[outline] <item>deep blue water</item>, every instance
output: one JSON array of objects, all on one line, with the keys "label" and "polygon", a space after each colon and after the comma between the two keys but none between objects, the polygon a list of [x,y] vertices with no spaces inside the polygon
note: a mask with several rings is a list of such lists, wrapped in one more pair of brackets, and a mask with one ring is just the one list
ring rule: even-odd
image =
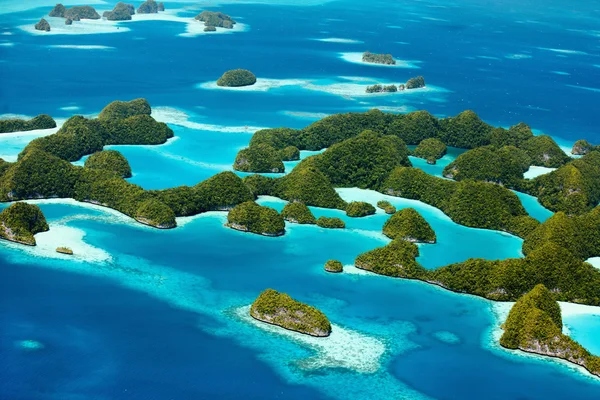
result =
[{"label": "deep blue water", "polygon": [[[387,217],[381,213],[361,219],[348,218],[340,211],[313,208],[314,214],[343,217],[349,229],[337,231],[308,226],[288,226],[285,237],[266,238],[225,229],[223,213],[182,220],[176,230],[160,231],[136,225],[105,211],[63,204],[41,204],[51,226],[50,234],[38,235],[38,249],[22,249],[0,241],[0,399],[42,399],[339,398],[352,399],[590,399],[600,397],[600,384],[577,371],[550,361],[517,356],[497,348],[489,334],[496,322],[488,301],[450,293],[423,283],[359,274],[349,267],[343,275],[330,275],[321,270],[326,259],[339,259],[348,267],[359,253],[388,243],[380,231]],[[223,5],[220,9],[250,26],[247,32],[186,38],[184,23],[159,21],[127,24],[131,32],[73,36],[31,36],[16,27],[36,22],[51,6],[0,16],[0,41],[0,113],[34,114],[48,113],[57,118],[97,113],[111,100],[145,97],[169,119],[177,137],[162,146],[114,146],[128,158],[135,174],[130,181],[150,190],[195,183],[230,167],[238,150],[248,144],[253,127],[304,126],[325,114],[381,108],[398,111],[425,109],[437,115],[453,115],[469,107],[489,122],[505,126],[523,121],[567,144],[584,137],[600,143],[595,115],[600,92],[580,88],[600,88],[597,28],[600,17],[595,2],[579,3],[576,12],[567,0],[488,2],[463,0],[450,2],[335,1],[313,7],[246,4]],[[264,330],[240,318],[236,312],[269,286],[321,308],[335,325],[352,333],[345,339],[362,350],[357,353],[328,343],[329,354],[302,339]],[[429,269],[475,257],[498,259],[521,256],[521,240],[504,233],[461,227],[433,207],[402,199],[390,199],[398,208],[415,207],[435,229],[439,243],[420,246],[419,262]],[[207,90],[196,85],[214,80],[230,68],[250,68],[259,78],[311,80],[316,90],[292,86],[261,92]],[[421,74],[433,90],[408,95],[363,97],[360,93],[329,94],[360,77],[376,81],[400,82]],[[414,62],[418,69],[363,66],[341,60],[339,52],[390,52],[397,58]],[[599,350],[597,317],[579,316],[564,319],[571,333],[596,354]],[[44,249],[47,238],[97,249],[68,260]],[[32,136],[0,136],[0,156],[14,158]],[[435,167],[412,157],[413,165],[437,176],[461,151],[453,148]],[[531,196],[517,194],[530,215],[541,221],[552,215]],[[114,49],[96,50],[51,48],[47,45],[103,45]],[[384,196],[367,192],[341,192],[342,196],[357,196],[373,203]],[[45,348],[27,351],[18,344],[25,339],[39,341]],[[311,39],[332,37],[358,40],[365,43],[327,43]],[[181,16],[195,16],[199,6],[166,2],[167,8],[193,7]],[[281,209],[285,203],[264,197],[260,202]],[[110,260],[89,259],[98,252],[110,255]],[[84,232],[83,244],[75,233]]]}]

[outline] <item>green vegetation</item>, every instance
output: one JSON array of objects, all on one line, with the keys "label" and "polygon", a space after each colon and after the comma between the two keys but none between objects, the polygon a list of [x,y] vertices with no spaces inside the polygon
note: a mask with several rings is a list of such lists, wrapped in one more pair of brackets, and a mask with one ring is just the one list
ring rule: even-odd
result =
[{"label": "green vegetation", "polygon": [[262,143],[267,144],[276,149],[282,150],[291,146],[298,147],[299,142],[298,135],[300,131],[289,128],[273,128],[269,129],[265,129],[255,132],[250,141],[250,146],[258,145]]},{"label": "green vegetation", "polygon": [[326,217],[322,216],[318,218],[316,222],[317,226],[324,228],[331,229],[341,229],[345,228],[345,225],[344,221],[339,218],[333,217]]},{"label": "green vegetation", "polygon": [[250,191],[255,197],[262,195],[273,195],[274,190],[274,186],[276,179],[257,174],[254,175],[243,177],[243,182]]},{"label": "green vegetation", "polygon": [[439,159],[445,155],[447,151],[447,146],[443,142],[438,139],[434,138],[429,138],[421,141],[417,147],[412,154],[413,156],[421,158],[426,159],[429,164],[435,164],[437,159]]},{"label": "green vegetation", "polygon": [[356,202],[356,201],[348,204],[346,208],[346,215],[350,217],[362,217],[375,214],[376,210],[372,205],[366,202]]},{"label": "green vegetation", "polygon": [[285,232],[285,225],[284,220],[280,214],[275,210],[269,207],[261,206],[252,201],[248,201],[235,206],[228,214],[226,227],[227,226],[237,230],[259,234],[266,236],[282,236]]},{"label": "green vegetation", "polygon": [[123,178],[128,178],[132,176],[131,168],[126,158],[119,152],[115,150],[105,150],[92,154],[85,162],[85,168],[100,169],[114,172],[119,176]]},{"label": "green vegetation", "polygon": [[176,227],[175,214],[172,209],[162,202],[155,199],[148,199],[141,203],[137,209],[135,218],[138,222],[162,229],[167,229]]},{"label": "green vegetation", "polygon": [[367,86],[366,91],[366,93],[390,93],[397,92],[399,88],[395,85],[384,85],[376,84],[371,86]]},{"label": "green vegetation", "polygon": [[594,356],[581,345],[562,332],[563,327],[560,306],[555,300],[553,295],[544,285],[539,284],[519,299],[512,308],[503,327],[504,331],[499,343],[504,347],[563,359],[584,367],[592,374],[600,376],[600,357]]},{"label": "green vegetation", "polygon": [[232,209],[235,205],[254,200],[253,194],[244,183],[241,178],[229,171],[226,171],[213,176],[204,181],[197,184],[194,188],[200,197],[203,211],[226,210]]},{"label": "green vegetation", "polygon": [[[158,13],[159,9],[159,4],[155,2],[157,1],[151,0],[147,0],[141,4],[137,10],[138,15],[139,14],[143,14]],[[163,4],[162,11],[164,11],[164,6]]]},{"label": "green vegetation", "polygon": [[384,210],[386,213],[387,214],[394,214],[396,211],[396,209],[389,201],[383,200],[377,202],[377,207]]},{"label": "green vegetation", "polygon": [[36,233],[48,231],[49,227],[41,210],[38,206],[21,202],[17,202],[4,209],[0,214],[0,238],[19,243],[33,246],[37,244],[34,237]]},{"label": "green vegetation", "polygon": [[255,75],[251,72],[247,70],[241,69],[226,71],[217,81],[217,86],[234,87],[249,86],[255,84],[257,79]]},{"label": "green vegetation", "polygon": [[427,221],[413,208],[406,208],[397,212],[386,221],[383,227],[383,234],[392,239],[401,239],[405,241],[416,243],[436,243],[436,235],[435,233]]},{"label": "green vegetation", "polygon": [[519,124],[512,126],[507,130],[499,128],[494,129],[491,134],[490,141],[492,145],[496,147],[513,146],[519,148],[528,140],[534,137],[530,127],[523,123],[519,123]]},{"label": "green vegetation", "polygon": [[98,119],[103,121],[118,120],[122,120],[132,116],[143,115],[151,116],[151,107],[147,100],[142,98],[138,98],[130,101],[113,101],[100,112]]},{"label": "green vegetation", "polygon": [[303,203],[297,201],[295,202],[290,202],[285,205],[281,213],[284,220],[294,223],[305,224],[316,224],[316,219],[313,214],[307,206]]},{"label": "green vegetation", "polygon": [[119,1],[115,6],[112,11],[107,11],[103,13],[103,18],[104,16],[107,20],[118,21],[131,20],[132,18],[131,16],[135,14],[135,10],[133,5],[124,3]]},{"label": "green vegetation", "polygon": [[343,265],[340,261],[336,260],[329,260],[325,263],[324,267],[325,271],[333,273],[339,273],[343,272]]},{"label": "green vegetation", "polygon": [[410,78],[406,83],[406,89],[414,89],[421,88],[425,87],[425,81],[423,77],[421,76],[417,76],[419,77]]},{"label": "green vegetation", "polygon": [[47,20],[46,20],[43,18],[41,18],[39,22],[34,25],[34,29],[47,32],[51,31],[51,27]]},{"label": "green vegetation", "polygon": [[0,133],[5,133],[21,131],[27,131],[41,129],[48,129],[55,128],[57,125],[53,118],[48,115],[42,114],[35,117],[30,120],[14,119],[8,119],[0,120]]},{"label": "green vegetation", "polygon": [[391,54],[377,54],[366,51],[362,56],[362,60],[363,62],[389,65],[394,65],[397,63],[394,59]]},{"label": "green vegetation", "polygon": [[68,18],[74,21],[78,21],[82,19],[100,19],[101,17],[92,6],[74,6],[65,10],[63,16],[64,18]]},{"label": "green vegetation", "polygon": [[283,161],[295,161],[300,159],[300,152],[298,148],[294,146],[288,146],[278,152],[278,158],[279,158]]},{"label": "green vegetation", "polygon": [[512,187],[516,185],[523,179],[523,175],[529,168],[531,160],[527,153],[524,151],[512,146],[505,146],[500,148],[496,148],[492,146],[483,146],[468,151],[460,155],[444,169],[443,175],[448,178],[452,178],[458,181],[466,179],[472,179],[481,181],[497,183],[505,186]]},{"label": "green vegetation", "polygon": [[330,335],[331,331],[331,324],[325,315],[317,309],[293,299],[287,294],[278,292],[272,289],[267,289],[261,293],[253,303],[250,309],[250,315],[257,320],[282,327],[286,329],[318,337],[325,337]]},{"label": "green vegetation", "polygon": [[448,146],[471,149],[477,147],[484,146],[490,143],[491,135],[493,127],[483,122],[472,110],[467,110],[462,112],[456,116],[447,118],[440,120],[441,132],[438,138]]},{"label": "green vegetation", "polygon": [[73,250],[67,247],[57,247],[56,250],[56,252],[63,254],[69,255],[73,255],[74,254]]},{"label": "green vegetation", "polygon": [[385,246],[360,254],[355,260],[355,267],[379,274],[394,277],[413,277],[419,274],[423,268],[414,260],[419,254],[418,247],[414,244],[403,240],[397,239]]},{"label": "green vegetation", "polygon": [[204,22],[206,27],[220,27],[228,29],[232,29],[236,22],[230,16],[220,12],[203,11],[195,17],[196,20]]},{"label": "green vegetation", "polygon": [[593,145],[586,140],[579,140],[574,143],[571,153],[574,155],[584,155],[592,151],[600,151],[600,146],[598,145]]},{"label": "green vegetation", "polygon": [[285,170],[284,164],[281,160],[281,154],[272,147],[270,145],[262,143],[241,150],[237,155],[233,168],[238,171],[249,172],[255,172],[262,173],[266,172],[277,173],[283,173]]},{"label": "green vegetation", "polygon": [[542,166],[552,168],[556,168],[561,166],[570,161],[570,157],[566,155],[563,151],[550,136],[543,135],[539,136],[535,136],[522,143],[520,147],[522,149],[531,157],[531,165]]}]

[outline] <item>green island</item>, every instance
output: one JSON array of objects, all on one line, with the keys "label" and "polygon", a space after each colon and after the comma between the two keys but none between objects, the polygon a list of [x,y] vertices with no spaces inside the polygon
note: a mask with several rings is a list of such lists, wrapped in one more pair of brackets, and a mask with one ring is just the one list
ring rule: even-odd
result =
[{"label": "green island", "polygon": [[414,77],[409,79],[406,83],[406,84],[405,88],[409,90],[412,89],[416,89],[425,87],[425,81],[423,76],[417,76],[419,77]]},{"label": "green island", "polygon": [[64,247],[62,246],[56,248],[56,252],[67,255],[72,255],[74,254],[73,250],[68,247]]},{"label": "green island", "polygon": [[74,6],[64,10],[62,17],[69,19],[73,21],[79,21],[82,19],[92,19],[94,20],[102,18],[92,6]]},{"label": "green island", "polygon": [[51,31],[51,27],[47,20],[46,20],[43,18],[41,18],[39,22],[34,25],[34,29],[47,32]]},{"label": "green island", "polygon": [[223,87],[237,87],[250,86],[255,84],[257,80],[255,75],[250,71],[243,69],[236,69],[227,71],[217,80],[217,85]]},{"label": "green island", "polygon": [[301,224],[316,224],[316,219],[313,214],[310,210],[304,203],[297,201],[293,201],[287,203],[284,207],[281,213],[282,218],[289,222]]},{"label": "green island", "polygon": [[257,298],[253,303],[250,309],[250,315],[255,319],[269,324],[276,325],[289,330],[317,337],[326,337],[330,335],[332,330],[331,324],[325,315],[319,310],[306,304],[293,299],[287,294],[278,292],[272,289],[266,289]]},{"label": "green island", "polygon": [[362,217],[375,214],[376,210],[370,203],[364,202],[359,202],[355,201],[348,204],[346,208],[346,215],[350,217]]},{"label": "green island", "polygon": [[387,214],[394,214],[396,211],[396,207],[394,207],[389,201],[383,200],[381,200],[377,202],[377,207],[383,210]]},{"label": "green island", "polygon": [[587,140],[582,139],[577,141],[573,145],[571,153],[574,155],[584,155],[592,151],[600,151],[600,145],[594,145],[588,142]]},{"label": "green island", "polygon": [[154,0],[146,0],[138,7],[137,12],[139,14],[145,14],[158,13],[159,11],[163,11],[165,10],[164,5],[162,2],[158,3]]},{"label": "green island", "polygon": [[418,247],[414,244],[397,238],[385,246],[368,251],[357,256],[355,260],[355,267],[379,274],[394,277],[410,277],[424,269],[414,260],[419,254]]},{"label": "green island", "polygon": [[28,131],[40,129],[49,129],[57,127],[55,120],[47,114],[41,114],[29,120],[17,119],[0,119],[0,133],[6,133],[22,131]]},{"label": "green island", "polygon": [[197,15],[196,15],[194,19],[205,23],[205,31],[207,31],[206,27],[207,28],[214,28],[209,31],[215,31],[217,27],[228,29],[233,29],[233,26],[237,23],[228,15],[220,12],[204,11]]},{"label": "green island", "polygon": [[283,217],[275,210],[269,207],[259,205],[253,201],[249,201],[237,205],[228,213],[226,226],[239,231],[255,233],[266,236],[282,236],[285,232],[285,223]]},{"label": "green island", "polygon": [[412,153],[413,156],[416,157],[421,158],[426,160],[428,164],[436,164],[437,160],[441,158],[446,154],[447,150],[447,146],[440,140],[436,138],[429,138],[421,141]]},{"label": "green island", "polygon": [[131,16],[135,14],[135,9],[133,5],[124,3],[119,1],[115,6],[112,11],[105,11],[102,16],[108,20],[115,21],[120,21],[131,20],[132,18]]},{"label": "green island", "polygon": [[34,236],[36,233],[48,231],[49,227],[41,210],[38,206],[21,202],[16,202],[3,210],[0,214],[0,238],[18,243],[33,246],[37,245]]},{"label": "green island", "polygon": [[281,173],[285,172],[285,169],[280,152],[267,144],[262,143],[240,150],[237,155],[233,167],[236,171],[263,173],[267,172],[274,173]]},{"label": "green island", "polygon": [[397,63],[394,59],[391,54],[381,54],[371,53],[367,51],[362,54],[362,61],[368,63],[372,63],[390,65],[394,65]]},{"label": "green island", "polygon": [[413,208],[406,208],[398,211],[387,220],[384,225],[382,230],[383,234],[391,239],[400,239],[414,243],[427,243],[432,244],[436,242],[436,234],[427,221]]},{"label": "green island", "polygon": [[562,332],[563,325],[560,307],[552,294],[542,283],[535,286],[532,290],[520,297],[511,309],[505,323],[501,326],[504,331],[500,339],[500,343],[502,347],[563,359],[580,366],[600,378],[600,357],[593,355],[581,345]]},{"label": "green island", "polygon": [[366,91],[366,93],[393,93],[398,91],[398,87],[395,85],[388,85],[374,84],[376,85],[367,86]]},{"label": "green island", "polygon": [[344,229],[345,227],[345,222],[339,218],[333,217],[328,217],[322,216],[317,219],[316,224],[318,226],[322,228],[333,229]]},{"label": "green island", "polygon": [[325,263],[324,268],[325,272],[335,273],[339,273],[343,272],[343,265],[340,261],[336,260],[329,260]]},{"label": "green island", "polygon": [[123,178],[128,178],[132,177],[132,171],[127,159],[119,152],[115,150],[105,150],[94,153],[86,159],[84,166],[91,169],[96,169],[114,172],[119,176]]}]

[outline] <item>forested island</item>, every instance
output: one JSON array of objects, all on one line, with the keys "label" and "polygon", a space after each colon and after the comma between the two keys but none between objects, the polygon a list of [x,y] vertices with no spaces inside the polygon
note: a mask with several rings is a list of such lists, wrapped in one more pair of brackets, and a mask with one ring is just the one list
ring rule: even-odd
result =
[{"label": "forested island", "polygon": [[195,16],[195,20],[197,20],[205,23],[205,31],[216,31],[216,27],[219,27],[227,29],[233,29],[233,27],[237,22],[228,15],[220,12],[204,11],[199,14]]},{"label": "forested island", "polygon": [[59,3],[54,7],[48,15],[51,17],[57,17],[64,18],[68,19],[72,21],[79,21],[82,19],[100,19],[101,17],[97,12],[92,6],[75,6],[68,8]]},{"label": "forested island", "polygon": [[108,20],[116,21],[120,21],[131,20],[133,15],[135,14],[135,7],[131,4],[127,4],[122,2],[118,2],[115,6],[112,11],[107,11],[103,13],[103,17],[104,17]]},{"label": "forested island", "polygon": [[396,207],[393,206],[390,202],[385,200],[382,200],[377,202],[377,207],[385,211],[386,214],[394,214],[396,211]]},{"label": "forested island", "polygon": [[405,84],[400,84],[397,86],[393,84],[387,85],[377,84],[366,87],[366,93],[393,93],[401,91],[421,88],[425,87],[425,81],[422,75],[414,78],[410,78]]},{"label": "forested island", "polygon": [[0,238],[15,242],[32,246],[36,246],[36,241],[34,237],[36,233],[48,231],[49,227],[41,210],[38,206],[21,202],[17,202],[12,204],[0,213]]},{"label": "forested island", "polygon": [[285,232],[285,225],[283,217],[275,210],[269,207],[259,205],[253,201],[249,201],[236,205],[228,214],[226,226],[239,231],[255,233],[266,236],[282,236]]},{"label": "forested island", "polygon": [[325,263],[324,267],[325,271],[332,273],[339,273],[343,272],[343,265],[340,261],[336,260],[329,260]]},{"label": "forested island", "polygon": [[428,164],[436,164],[437,160],[444,156],[447,151],[447,146],[440,140],[436,138],[429,138],[421,141],[415,149],[412,154],[414,157],[422,158],[426,160]]},{"label": "forested island", "polygon": [[362,61],[368,63],[372,63],[388,65],[393,65],[397,64],[391,54],[377,54],[367,51],[362,54]]},{"label": "forested island", "polygon": [[0,133],[6,133],[22,131],[28,131],[40,129],[49,129],[57,127],[55,120],[47,114],[41,114],[29,120],[17,119],[0,119]]},{"label": "forested island", "polygon": [[313,214],[307,206],[303,203],[299,201],[293,201],[287,203],[282,210],[281,215],[285,220],[293,223],[304,224],[316,224],[316,219]]},{"label": "forested island", "polygon": [[237,69],[225,72],[217,81],[217,86],[230,87],[236,87],[249,86],[255,84],[257,79],[255,75],[250,71],[243,69]]},{"label": "forested island", "polygon": [[435,233],[427,221],[413,208],[407,208],[398,211],[389,218],[384,225],[382,230],[383,234],[391,239],[400,239],[414,243],[427,243],[431,244],[436,242],[436,237]]},{"label": "forested island", "polygon": [[322,312],[313,307],[295,300],[285,293],[281,293],[271,289],[267,289],[261,293],[253,303],[250,309],[250,315],[257,320],[282,327],[286,329],[317,337],[325,337],[330,335],[332,330],[330,322]]}]

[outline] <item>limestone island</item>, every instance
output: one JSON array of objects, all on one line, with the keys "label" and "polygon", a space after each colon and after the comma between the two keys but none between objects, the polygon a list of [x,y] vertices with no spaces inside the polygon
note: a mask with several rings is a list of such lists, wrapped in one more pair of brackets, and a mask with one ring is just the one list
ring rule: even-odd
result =
[{"label": "limestone island", "polygon": [[297,201],[289,202],[284,206],[281,215],[286,221],[294,223],[303,224],[316,224],[316,219],[313,214],[310,210],[304,203]]},{"label": "limestone island", "polygon": [[174,211],[168,206],[159,200],[153,199],[149,199],[142,202],[137,209],[135,213],[135,220],[143,224],[162,229],[168,229],[176,227],[175,215]]},{"label": "limestone island", "polygon": [[122,21],[131,20],[133,15],[135,14],[135,7],[131,4],[127,4],[122,2],[118,2],[115,6],[112,11],[106,11],[103,13],[103,17],[111,21]]},{"label": "limestone island", "polygon": [[259,205],[253,201],[249,201],[236,206],[228,213],[226,226],[239,231],[255,233],[265,236],[282,236],[285,232],[285,223],[283,217],[275,210],[269,207]]},{"label": "limestone island", "polygon": [[254,85],[256,82],[256,76],[251,72],[247,70],[243,69],[237,69],[225,72],[217,81],[217,85],[223,87],[240,87]]},{"label": "limestone island", "polygon": [[51,29],[50,24],[43,18],[41,18],[39,22],[34,25],[34,28],[37,30],[49,32]]},{"label": "limestone island", "polygon": [[128,178],[132,177],[132,171],[127,159],[119,152],[115,150],[103,150],[95,153],[86,159],[84,166],[85,168],[96,169],[113,172],[123,178]]},{"label": "limestone island", "polygon": [[92,20],[100,19],[101,17],[92,6],[74,6],[67,9],[63,5],[59,3],[51,11],[48,15],[51,17],[59,17],[69,19],[72,21],[79,21],[82,19],[94,19]]},{"label": "limestone island", "polygon": [[282,173],[286,171],[279,152],[267,144],[258,144],[244,149],[238,152],[233,168],[238,171],[248,172],[269,173]]},{"label": "limestone island", "polygon": [[339,218],[333,217],[326,217],[322,216],[317,219],[316,223],[319,227],[323,228],[332,229],[344,229],[345,227],[345,222]]},{"label": "limestone island", "polygon": [[228,15],[220,12],[204,11],[197,15],[196,15],[194,19],[205,23],[205,27],[204,31],[216,31],[216,27],[219,27],[227,29],[233,29],[233,26],[237,23]]},{"label": "limestone island", "polygon": [[269,324],[276,325],[289,330],[316,337],[326,337],[330,335],[332,330],[330,322],[324,314],[319,310],[313,307],[295,300],[285,293],[281,293],[271,289],[266,289],[257,298],[253,303],[250,309],[250,315],[255,319]]},{"label": "limestone island", "polygon": [[412,78],[411,78],[407,81],[405,86],[407,90],[421,88],[425,87],[425,82],[424,77],[420,76]]},{"label": "limestone island", "polygon": [[375,214],[376,210],[372,205],[366,202],[350,202],[346,208],[346,215],[350,217],[362,217]]},{"label": "limestone island", "polygon": [[582,139],[581,140],[577,140],[574,144],[571,153],[574,155],[585,155],[592,151],[600,151],[600,145],[593,145],[586,140]]},{"label": "limestone island", "polygon": [[325,263],[324,267],[325,271],[332,273],[339,273],[343,272],[343,265],[340,261],[336,260],[329,260]]},{"label": "limestone island", "polygon": [[503,325],[504,332],[500,339],[500,345],[506,348],[519,350],[531,353],[539,354],[562,359],[583,367],[592,374],[600,377],[600,357],[593,355],[577,342],[562,333],[563,327],[561,309],[554,296],[543,284],[538,284],[532,290],[521,297],[511,309],[506,321]]},{"label": "limestone island", "polygon": [[22,202],[18,202],[12,204],[0,213],[0,238],[18,243],[33,246],[37,245],[34,236],[36,233],[48,231],[49,227],[41,210],[38,206]]},{"label": "limestone island", "polygon": [[394,214],[396,211],[396,207],[393,206],[390,202],[385,200],[382,200],[377,202],[377,207],[383,210],[387,214]]},{"label": "limestone island", "polygon": [[67,255],[72,255],[74,254],[73,250],[67,247],[57,247],[56,250],[56,252]]},{"label": "limestone island", "polygon": [[400,239],[396,239],[387,245],[361,254],[355,260],[355,265],[357,268],[383,275],[395,277],[409,277],[413,275],[415,271],[419,271],[422,267],[414,260],[419,254],[418,247],[413,243]]},{"label": "limestone island", "polygon": [[416,157],[421,158],[426,160],[428,164],[436,164],[437,160],[444,156],[447,151],[447,146],[440,140],[436,138],[429,138],[421,141],[417,147],[413,152],[412,155]]},{"label": "limestone island", "polygon": [[432,244],[436,242],[436,237],[435,233],[427,221],[413,208],[406,208],[396,212],[386,221],[383,227],[383,234],[391,239],[401,239],[413,243],[427,243]]},{"label": "limestone island", "polygon": [[396,65],[396,61],[394,59],[391,54],[377,54],[366,51],[362,56],[362,61],[368,63],[372,63],[390,65]]},{"label": "limestone island", "polygon": [[138,14],[145,14],[158,13],[159,11],[163,11],[165,10],[164,5],[162,2],[158,3],[154,0],[146,0],[146,1],[142,3],[139,7],[137,11]]},{"label": "limestone island", "polygon": [[[383,92],[390,93],[396,92],[400,89],[395,85],[386,85],[376,84],[371,86],[367,86],[366,91],[366,93],[381,93]],[[401,86],[400,90],[404,90],[404,85],[401,85]]]},{"label": "limestone island", "polygon": [[6,133],[22,131],[27,131],[41,129],[49,129],[57,127],[55,120],[47,114],[41,114],[29,120],[17,119],[6,119],[0,120],[0,133]]}]

